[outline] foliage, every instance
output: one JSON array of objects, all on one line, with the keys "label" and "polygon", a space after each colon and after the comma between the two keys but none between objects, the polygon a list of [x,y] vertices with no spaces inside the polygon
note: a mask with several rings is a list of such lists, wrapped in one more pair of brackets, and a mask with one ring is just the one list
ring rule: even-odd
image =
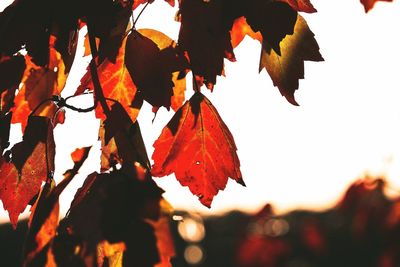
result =
[{"label": "foliage", "polygon": [[[162,192],[152,180],[151,175],[162,176],[174,173],[181,184],[188,187],[205,206],[211,206],[213,197],[225,187],[229,177],[243,185],[235,143],[232,135],[213,105],[200,91],[203,85],[212,90],[219,75],[224,75],[224,59],[235,61],[234,48],[248,35],[262,43],[260,69],[265,68],[283,96],[292,104],[297,105],[294,94],[298,87],[298,80],[304,78],[304,61],[323,61],[318,45],[305,20],[298,12],[312,13],[317,11],[308,0],[203,0],[180,0],[176,18],[181,24],[177,43],[161,32],[150,29],[136,29],[130,20],[134,8],[154,1],[113,0],[87,1],[16,0],[0,14],[0,91],[1,95],[0,116],[0,198],[15,228],[20,213],[31,203],[30,230],[25,247],[24,266],[155,266],[170,266],[169,259],[174,255],[166,225],[170,209],[161,196]],[[95,111],[101,122],[99,137],[102,143],[101,172],[90,174],[76,194],[66,218],[58,223],[58,197],[79,170],[89,153],[89,148],[80,149],[72,155],[75,166],[64,174],[64,179],[56,186],[53,178],[55,145],[53,138],[53,128],[64,121],[64,107],[81,112]],[[152,105],[155,112],[160,108],[172,109],[176,112],[155,143],[154,166],[150,164],[136,118],[144,100]],[[76,52],[78,33],[83,27],[87,27],[86,51],[92,55],[89,67],[74,95],[64,99],[59,96],[65,85]],[[76,107],[68,103],[68,99],[91,91],[94,97],[93,106],[88,108]],[[9,148],[10,123],[20,123],[24,132],[23,141]],[[185,104],[186,76],[190,71],[193,76],[193,94]],[[375,1],[362,1],[367,12],[374,5]],[[169,5],[174,6],[175,1],[168,0]]]}]

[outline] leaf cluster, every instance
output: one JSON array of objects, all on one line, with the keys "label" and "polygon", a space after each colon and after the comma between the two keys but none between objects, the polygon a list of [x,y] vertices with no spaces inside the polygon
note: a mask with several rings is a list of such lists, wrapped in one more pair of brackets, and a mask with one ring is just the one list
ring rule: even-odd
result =
[{"label": "leaf cluster", "polygon": [[[297,105],[294,95],[304,74],[304,61],[323,61],[314,35],[299,12],[317,12],[309,0],[179,0],[176,18],[181,24],[177,42],[154,29],[136,29],[132,11],[142,4],[146,7],[154,1],[142,0],[88,0],[82,1],[16,0],[0,14],[0,197],[14,227],[27,205],[31,205],[30,231],[25,247],[24,266],[155,266],[170,266],[169,260],[174,254],[167,231],[169,208],[161,196],[162,192],[153,181],[151,175],[159,177],[174,173],[179,182],[190,190],[206,206],[210,207],[214,196],[226,187],[228,177],[244,185],[233,136],[213,105],[201,92],[203,85],[212,91],[218,76],[224,75],[224,60],[235,61],[234,48],[248,35],[260,42],[260,70],[265,69],[280,92],[290,103]],[[98,136],[102,143],[101,171],[88,176],[80,190],[76,194],[66,218],[59,223],[58,197],[75,176],[89,154],[89,147],[78,150],[72,156],[76,166],[66,172],[61,182],[56,186],[53,178],[55,147],[52,129],[65,120],[65,108],[86,113],[94,110],[101,123]],[[152,105],[155,113],[160,108],[173,109],[176,113],[154,144],[153,166],[148,158],[137,118],[144,101]],[[74,95],[64,98],[60,96],[75,58],[79,31],[86,27],[85,54],[93,57]],[[89,92],[93,92],[93,105],[88,108],[74,107],[67,100]],[[10,124],[22,124],[23,141],[10,147],[9,140]],[[186,98],[186,77],[190,71],[193,76],[193,94]],[[376,1],[362,1],[368,11]],[[167,0],[171,6],[175,6],[175,0]]]}]

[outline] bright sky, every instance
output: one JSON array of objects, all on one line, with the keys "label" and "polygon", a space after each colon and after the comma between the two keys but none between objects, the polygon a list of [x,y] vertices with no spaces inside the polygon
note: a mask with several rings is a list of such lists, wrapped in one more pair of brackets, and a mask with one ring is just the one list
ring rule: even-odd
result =
[{"label": "bright sky", "polygon": [[[317,38],[325,63],[306,63],[305,70],[306,79],[301,81],[296,97],[300,107],[290,106],[273,85],[266,72],[258,73],[259,51],[260,44],[248,38],[235,50],[237,63],[225,62],[226,78],[219,78],[212,94],[205,89],[202,90],[214,104],[235,138],[243,176],[248,187],[243,187],[233,181],[229,182],[226,189],[215,197],[211,210],[203,207],[193,195],[176,181],[174,176],[156,179],[157,183],[167,192],[163,195],[178,209],[185,208],[195,211],[215,214],[230,209],[240,209],[253,212],[269,201],[280,212],[296,208],[325,208],[335,202],[351,182],[367,173],[386,176],[391,188],[400,191],[400,49],[399,27],[400,23],[400,0],[393,3],[377,3],[375,8],[366,15],[358,0],[312,1],[319,13],[303,15]],[[55,130],[57,147],[56,164],[56,179],[61,180],[63,171],[73,166],[69,155],[76,147],[94,145],[90,155],[91,161],[85,163],[81,172],[69,186],[69,191],[62,194],[62,211],[66,212],[76,189],[80,187],[86,175],[97,169],[100,152],[97,140],[98,121],[94,120],[94,114],[78,114],[68,110],[65,124],[57,126]],[[176,40],[180,25],[173,20],[176,11],[162,1],[157,1],[146,9],[138,23],[137,28],[156,28]],[[142,109],[139,120],[149,154],[154,150],[151,146],[174,113],[161,109],[154,122],[150,106],[146,104]],[[71,95],[79,82],[79,78],[73,78],[71,73],[72,79],[62,96]],[[18,127],[14,127],[13,131],[18,141]],[[4,218],[7,214],[0,210],[0,217]],[[188,88],[187,98],[192,94],[192,89]],[[75,71],[83,67],[77,65]],[[84,102],[84,98],[75,100]]]}]

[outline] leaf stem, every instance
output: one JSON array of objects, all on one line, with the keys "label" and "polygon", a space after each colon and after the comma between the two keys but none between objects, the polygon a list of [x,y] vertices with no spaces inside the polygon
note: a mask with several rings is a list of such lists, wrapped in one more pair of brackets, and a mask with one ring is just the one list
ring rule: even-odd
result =
[{"label": "leaf stem", "polygon": [[98,52],[97,50],[95,37],[93,27],[90,20],[88,22],[88,31],[89,41],[92,57],[92,59],[89,65],[90,70],[94,87],[95,97],[95,107],[99,101],[101,105],[104,113],[107,117],[110,113],[110,110],[105,99],[101,85],[97,71],[96,57],[98,56]]}]

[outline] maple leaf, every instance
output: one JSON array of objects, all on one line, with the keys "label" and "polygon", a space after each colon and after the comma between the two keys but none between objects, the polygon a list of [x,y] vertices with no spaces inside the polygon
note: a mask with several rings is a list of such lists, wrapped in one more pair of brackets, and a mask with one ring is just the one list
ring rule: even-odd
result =
[{"label": "maple leaf", "polygon": [[53,117],[58,107],[51,101],[43,102],[47,99],[49,99],[54,95],[59,95],[64,87],[66,80],[65,67],[60,54],[52,47],[50,49],[49,64],[45,67],[41,67],[34,64],[29,55],[25,56],[26,66],[21,83],[23,84],[14,100],[15,106],[13,109],[12,123],[21,123],[24,130],[28,116],[35,110],[35,115],[53,118]]},{"label": "maple leaf", "polygon": [[268,46],[269,45],[264,43],[261,54],[260,67],[260,71],[265,67],[273,82],[274,86],[277,86],[282,95],[293,105],[298,105],[294,97],[294,92],[298,89],[299,79],[304,79],[304,61],[324,61],[319,51],[319,47],[312,33],[303,17],[299,15],[295,27],[294,34],[287,36],[281,43],[281,55],[278,54]]},{"label": "maple leaf", "polygon": [[225,6],[225,2],[218,1],[186,0],[180,2],[179,16],[181,23],[178,42],[180,47],[187,52],[189,58],[192,71],[198,76],[204,78],[204,82],[210,90],[216,82],[216,75],[223,75],[224,57],[235,62],[235,58],[230,41],[229,30],[231,28],[230,17],[224,13]]},{"label": "maple leaf", "polygon": [[[170,71],[172,72],[172,81],[174,85],[173,88],[173,94],[171,97],[171,107],[175,112],[181,107],[185,99],[186,81],[185,75],[188,71],[189,65],[186,58],[180,52],[175,41],[163,33],[152,29],[138,29],[138,32],[144,36],[152,40],[157,45],[160,50],[160,54],[164,53],[167,57],[163,57],[163,60],[168,60],[172,61],[172,65]],[[175,69],[178,71],[173,72]]]},{"label": "maple leaf", "polygon": [[[9,213],[10,220],[15,228],[16,226],[19,214],[22,213],[30,201],[39,191],[42,181],[45,181],[48,176],[54,169],[54,162],[55,146],[53,138],[52,126],[48,118],[42,117],[36,117],[34,116],[29,118],[27,127],[23,137],[23,141],[14,145],[11,151],[6,152],[6,156],[0,158],[0,198],[3,202],[3,206]],[[11,154],[10,160],[8,160],[9,154]]]},{"label": "maple leaf", "polygon": [[312,13],[317,12],[317,11],[311,3],[310,0],[277,0],[280,1],[285,2],[289,4],[293,9],[301,12]]},{"label": "maple leaf", "polygon": [[366,13],[374,7],[375,3],[379,1],[391,2],[394,0],[360,0],[360,1],[363,5]]},{"label": "maple leaf", "polygon": [[[98,67],[97,70],[103,91],[105,97],[119,102],[124,108],[129,115],[132,121],[136,121],[140,109],[131,107],[137,91],[136,87],[131,78],[127,69],[126,69],[124,56],[125,54],[125,48],[126,38],[118,52],[115,64],[106,58]],[[90,71],[88,71],[81,80],[81,85],[77,88],[76,95],[82,94],[87,89],[94,90],[94,87]],[[96,118],[106,119],[102,111],[101,107],[96,107]]]},{"label": "maple leaf", "polygon": [[127,68],[132,78],[144,100],[148,102],[156,108],[163,106],[168,109],[171,105],[171,99],[173,92],[174,83],[172,79],[175,72],[183,71],[187,68],[185,59],[183,61],[183,56],[179,56],[175,43],[167,36],[157,31],[145,29],[147,30],[136,31],[128,36],[125,58]]},{"label": "maple leaf", "polygon": [[154,144],[155,150],[152,157],[154,161],[151,175],[159,177],[175,173],[177,180],[184,186],[188,186],[191,192],[198,197],[203,205],[210,207],[213,198],[219,191],[224,189],[229,177],[244,185],[239,167],[240,165],[236,152],[236,146],[229,130],[220,117],[217,111],[206,97],[199,92],[197,92],[182,106],[163,130],[161,134]]}]

